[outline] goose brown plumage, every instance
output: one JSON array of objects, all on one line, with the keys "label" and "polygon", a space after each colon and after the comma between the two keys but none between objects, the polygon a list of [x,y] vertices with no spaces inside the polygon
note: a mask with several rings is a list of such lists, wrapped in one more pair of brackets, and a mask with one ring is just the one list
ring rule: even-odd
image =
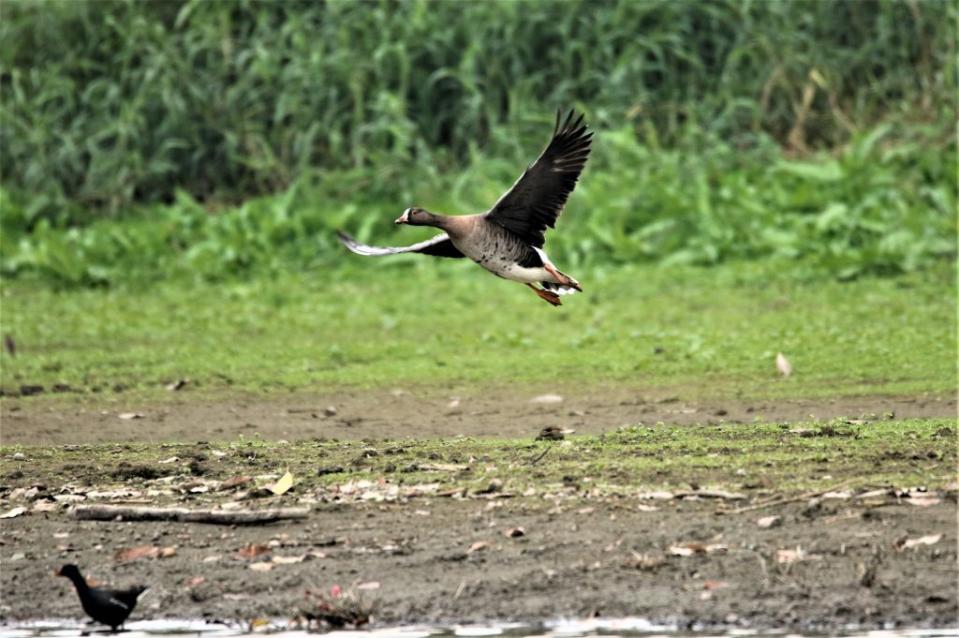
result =
[{"label": "goose brown plumage", "polygon": [[436,214],[419,207],[407,208],[394,223],[418,226],[432,226],[444,231],[430,239],[406,247],[375,247],[360,243],[342,231],[336,232],[340,240],[351,252],[367,256],[379,256],[406,253],[415,253],[448,258],[469,258],[493,274],[503,278],[524,283],[535,291],[542,299],[555,306],[561,305],[560,296],[583,290],[578,281],[558,270],[543,250],[546,229],[553,228],[588,159],[593,134],[587,130],[583,115],[570,110],[564,119],[558,111],[552,139],[538,158],[488,211],[479,214],[451,216]]}]

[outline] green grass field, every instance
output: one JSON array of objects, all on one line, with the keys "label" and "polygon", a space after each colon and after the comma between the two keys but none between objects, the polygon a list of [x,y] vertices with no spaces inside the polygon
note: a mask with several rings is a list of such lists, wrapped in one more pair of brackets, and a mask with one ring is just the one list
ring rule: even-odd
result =
[{"label": "green grass field", "polygon": [[[438,386],[469,383],[477,388],[546,382],[572,385],[620,383],[649,388],[687,386],[701,396],[773,396],[793,397],[951,392],[956,387],[956,324],[953,273],[948,264],[892,279],[863,279],[849,282],[796,278],[796,265],[787,261],[735,263],[713,268],[645,266],[589,267],[570,271],[583,282],[586,292],[568,299],[562,308],[551,308],[522,286],[493,278],[471,264],[406,257],[376,262],[344,253],[341,267],[215,284],[172,283],[144,289],[54,291],[16,282],[3,287],[3,331],[16,343],[16,357],[5,353],[1,384],[10,392],[24,385],[65,385],[81,394],[44,395],[65,398],[124,390],[149,399],[170,396],[163,386],[179,378],[190,378],[192,391],[208,394],[286,390],[325,391],[346,387],[391,387],[400,380]],[[795,368],[791,378],[778,378],[773,360],[782,351]]]}]

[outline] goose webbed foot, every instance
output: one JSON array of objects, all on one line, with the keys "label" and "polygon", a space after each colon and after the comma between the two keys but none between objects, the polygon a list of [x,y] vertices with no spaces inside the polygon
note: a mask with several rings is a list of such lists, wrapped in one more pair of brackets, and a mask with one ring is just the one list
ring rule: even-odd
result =
[{"label": "goose webbed foot", "polygon": [[527,284],[538,296],[554,306],[561,306],[562,304],[559,295],[551,291],[538,288],[532,284]]}]

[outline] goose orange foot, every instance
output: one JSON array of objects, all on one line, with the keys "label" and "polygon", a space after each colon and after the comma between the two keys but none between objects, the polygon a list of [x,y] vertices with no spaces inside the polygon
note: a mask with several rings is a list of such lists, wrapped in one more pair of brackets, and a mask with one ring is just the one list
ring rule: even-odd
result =
[{"label": "goose orange foot", "polygon": [[541,298],[554,306],[561,306],[562,304],[559,295],[553,292],[538,288],[533,285],[534,284],[526,284]]}]

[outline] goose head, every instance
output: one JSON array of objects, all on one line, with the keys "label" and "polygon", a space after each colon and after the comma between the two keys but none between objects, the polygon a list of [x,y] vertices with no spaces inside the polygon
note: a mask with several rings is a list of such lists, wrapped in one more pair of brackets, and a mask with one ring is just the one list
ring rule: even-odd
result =
[{"label": "goose head", "polygon": [[437,220],[435,215],[419,207],[411,207],[406,209],[400,217],[395,220],[395,224],[405,224],[417,226],[433,226],[437,225]]}]

